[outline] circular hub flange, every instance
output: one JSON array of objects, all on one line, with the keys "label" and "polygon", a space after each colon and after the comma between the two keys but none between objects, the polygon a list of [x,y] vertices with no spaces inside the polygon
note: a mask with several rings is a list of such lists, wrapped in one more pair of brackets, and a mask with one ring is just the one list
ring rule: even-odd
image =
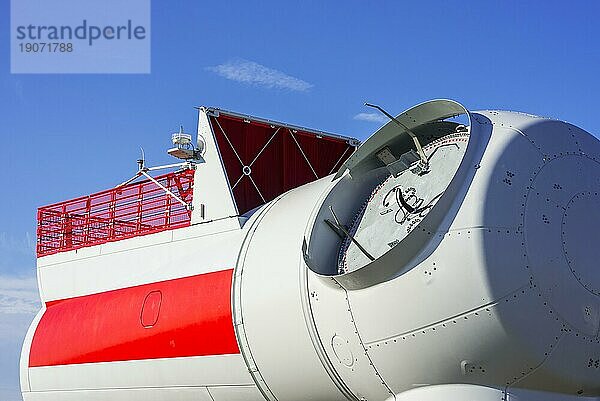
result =
[{"label": "circular hub flange", "polygon": [[567,205],[562,219],[562,236],[565,258],[575,278],[589,291],[596,295],[600,295],[600,242],[597,234],[600,230],[600,197],[598,192],[587,191],[574,196]]},{"label": "circular hub flange", "polygon": [[565,321],[582,334],[595,337],[600,329],[600,242],[597,233],[600,229],[600,164],[584,155],[571,154],[548,161],[534,178],[527,196],[524,214],[524,229],[526,253],[532,281],[539,287],[550,308],[549,313],[556,313]]}]

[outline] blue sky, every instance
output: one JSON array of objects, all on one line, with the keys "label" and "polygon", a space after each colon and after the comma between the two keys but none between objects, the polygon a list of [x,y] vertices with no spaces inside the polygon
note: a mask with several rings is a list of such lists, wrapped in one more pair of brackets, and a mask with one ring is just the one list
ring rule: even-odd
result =
[{"label": "blue sky", "polygon": [[152,5],[151,45],[152,53],[151,73],[138,75],[96,74],[11,75],[9,56],[9,0],[0,0],[0,184],[0,362],[0,400],[18,400],[18,357],[20,343],[37,304],[34,252],[36,207],[114,186],[134,173],[140,145],[144,147],[150,165],[168,161],[169,134],[183,124],[192,133],[196,123],[195,105],[209,105],[365,139],[381,122],[362,106],[365,100],[380,104],[394,114],[430,98],[453,98],[472,110],[491,108],[518,110],[567,120],[595,134],[600,133],[600,123],[597,119],[597,95],[600,91],[600,27],[597,23],[600,7],[597,1],[558,2],[486,1],[375,2],[359,1],[246,2],[154,1]]}]

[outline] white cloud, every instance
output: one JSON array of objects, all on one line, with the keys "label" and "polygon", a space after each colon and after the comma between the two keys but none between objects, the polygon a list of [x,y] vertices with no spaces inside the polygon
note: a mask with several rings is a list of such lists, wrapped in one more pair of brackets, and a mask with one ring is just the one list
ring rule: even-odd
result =
[{"label": "white cloud", "polygon": [[227,79],[239,82],[270,88],[286,89],[288,90],[304,92],[313,87],[313,85],[303,80],[293,77],[282,72],[248,60],[239,59],[231,61],[215,66],[206,68],[211,71]]},{"label": "white cloud", "polygon": [[389,120],[387,117],[381,114],[377,113],[358,113],[352,118],[355,120],[371,122],[380,123],[382,124],[388,122]]},{"label": "white cloud", "polygon": [[40,303],[37,286],[37,280],[33,277],[22,278],[18,277],[0,276],[0,314],[34,314],[40,309]]}]

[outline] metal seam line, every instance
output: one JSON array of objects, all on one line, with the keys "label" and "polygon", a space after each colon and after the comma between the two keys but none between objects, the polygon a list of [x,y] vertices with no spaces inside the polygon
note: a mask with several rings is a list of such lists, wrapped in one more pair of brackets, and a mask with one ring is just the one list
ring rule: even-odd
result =
[{"label": "metal seam line", "polygon": [[271,142],[279,131],[280,130],[280,126],[279,128],[277,128],[273,134],[267,142],[258,153],[251,162],[248,166],[251,167],[257,159],[262,153],[265,149]]},{"label": "metal seam line", "polygon": [[395,339],[404,336],[408,336],[414,333],[432,328],[440,325],[480,311],[489,308],[497,306],[502,301],[523,290],[528,288],[529,284],[528,283],[521,286],[507,294],[497,299],[487,303],[444,319],[407,331],[401,333],[371,341],[365,342],[365,346],[370,347],[374,345]]},{"label": "metal seam line", "polygon": [[235,189],[236,187],[240,182],[244,176],[244,174],[242,174],[237,180],[233,186],[232,185],[232,189]]},{"label": "metal seam line", "polygon": [[[235,148],[230,141],[222,127],[218,121],[219,120],[215,118],[215,120],[221,131],[234,152],[242,167],[245,167],[245,165],[241,159]],[[264,197],[256,184],[250,175],[248,175],[248,177],[257,191],[264,203],[266,201]],[[241,181],[241,177],[236,183],[236,185]],[[234,186],[232,189],[235,188]]]},{"label": "metal seam line", "polygon": [[255,182],[251,176],[252,175],[248,175],[248,177],[254,186],[260,196],[265,204],[266,202],[266,201],[264,197],[258,187]]},{"label": "metal seam line", "polygon": [[332,174],[335,169],[340,162],[343,158],[349,149],[349,145],[348,147],[347,145],[344,151],[341,155],[340,157],[332,167],[328,174]]},{"label": "metal seam line", "polygon": [[318,179],[319,177],[315,171],[313,167],[302,149],[295,137],[290,129],[288,129],[290,133],[302,155],[312,171],[316,178]]},{"label": "metal seam line", "polygon": [[243,167],[245,166],[238,153],[233,145],[229,139],[227,135],[222,127],[219,122],[217,118],[215,118],[215,120],[220,129],[224,136],[227,141],[234,152],[234,153],[242,166]]},{"label": "metal seam line", "polygon": [[[282,127],[278,127],[270,138],[258,153],[250,163],[247,167],[252,167],[252,166],[257,159],[271,142],[280,129]],[[242,174],[237,180],[233,186],[232,189],[234,189],[239,183],[242,179],[245,174],[243,172]]]}]

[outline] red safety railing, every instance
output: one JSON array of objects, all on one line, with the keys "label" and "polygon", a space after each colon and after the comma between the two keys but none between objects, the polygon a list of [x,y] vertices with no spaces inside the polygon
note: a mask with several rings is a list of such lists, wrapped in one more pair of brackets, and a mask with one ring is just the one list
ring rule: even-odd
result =
[{"label": "red safety railing", "polygon": [[[182,227],[189,226],[191,219],[191,211],[149,179],[94,194],[38,208],[37,243],[37,253],[38,257],[75,249]],[[158,182],[190,205],[192,200],[194,171],[189,169],[154,177]]]}]

